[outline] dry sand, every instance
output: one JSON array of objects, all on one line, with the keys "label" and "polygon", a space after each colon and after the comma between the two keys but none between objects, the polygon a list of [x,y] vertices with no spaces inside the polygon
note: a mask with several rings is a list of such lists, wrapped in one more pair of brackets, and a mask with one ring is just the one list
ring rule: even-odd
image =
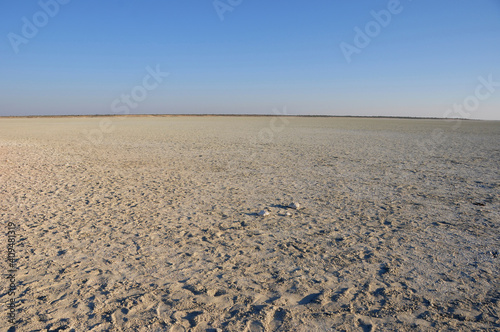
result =
[{"label": "dry sand", "polygon": [[[70,118],[0,118],[0,219],[2,223],[1,243],[7,243],[7,222],[16,223],[18,265],[16,301],[18,331],[414,331],[499,330],[500,322],[499,226],[500,222],[500,122],[464,121],[457,127],[455,122],[407,119],[225,117],[158,117]],[[7,326],[8,281],[3,277],[0,289],[0,326]],[[7,271],[6,246],[2,244],[2,270]],[[295,200],[305,208],[296,211],[285,207]],[[271,213],[265,218],[256,214],[265,208]],[[91,131],[90,141],[84,131]]]}]

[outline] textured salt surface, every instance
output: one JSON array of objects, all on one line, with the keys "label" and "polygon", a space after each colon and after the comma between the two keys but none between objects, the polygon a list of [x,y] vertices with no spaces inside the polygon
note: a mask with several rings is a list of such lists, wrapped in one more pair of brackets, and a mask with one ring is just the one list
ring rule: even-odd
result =
[{"label": "textured salt surface", "polygon": [[[10,220],[17,225],[19,330],[127,331],[283,331],[466,330],[499,328],[499,244],[500,122],[465,121],[455,130],[452,123],[434,120],[315,118],[206,117],[110,118],[113,128],[99,127],[102,118],[0,119],[0,219],[5,226]],[[0,284],[1,322],[7,322],[7,281]],[[297,210],[287,207],[293,201],[305,207]],[[256,212],[269,209],[270,215],[261,218]],[[0,243],[6,243],[6,231],[2,231]],[[92,134],[90,142],[83,132]]]}]

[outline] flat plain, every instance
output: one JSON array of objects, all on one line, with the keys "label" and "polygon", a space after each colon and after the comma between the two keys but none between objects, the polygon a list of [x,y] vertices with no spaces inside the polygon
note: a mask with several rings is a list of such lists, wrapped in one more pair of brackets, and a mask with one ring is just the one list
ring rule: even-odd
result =
[{"label": "flat plain", "polygon": [[[7,222],[16,224],[18,331],[416,331],[500,330],[500,122],[405,119],[309,117],[177,116],[121,117],[0,118],[0,243],[7,243]],[[0,285],[1,327],[7,320],[8,281],[4,278]],[[287,207],[291,202],[300,202],[301,210]],[[2,256],[1,269],[7,271],[7,262]],[[257,214],[262,209],[270,212],[265,218]],[[8,256],[4,244],[1,255]]]}]

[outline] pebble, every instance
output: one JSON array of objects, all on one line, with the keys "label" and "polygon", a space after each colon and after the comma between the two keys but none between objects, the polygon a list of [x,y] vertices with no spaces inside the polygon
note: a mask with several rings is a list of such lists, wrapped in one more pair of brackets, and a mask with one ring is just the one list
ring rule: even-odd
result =
[{"label": "pebble", "polygon": [[270,214],[269,212],[265,210],[261,210],[258,214],[260,216],[264,216],[264,217],[269,215]]},{"label": "pebble", "polygon": [[299,209],[301,208],[300,204],[296,202],[293,202],[287,207],[298,210]]}]

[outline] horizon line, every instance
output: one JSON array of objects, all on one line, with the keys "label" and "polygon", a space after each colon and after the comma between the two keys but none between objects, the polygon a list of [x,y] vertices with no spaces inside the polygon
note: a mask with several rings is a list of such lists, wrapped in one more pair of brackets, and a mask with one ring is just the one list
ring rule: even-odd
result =
[{"label": "horizon line", "polygon": [[375,115],[333,115],[311,114],[307,115],[285,114],[235,114],[227,113],[223,114],[203,113],[190,113],[186,114],[182,113],[174,113],[172,114],[78,114],[48,115],[0,115],[0,118],[56,118],[79,117],[83,118],[102,117],[174,117],[178,116],[193,117],[217,117],[215,116],[228,117],[325,117],[348,118],[367,118],[400,119],[410,119],[433,120],[452,120],[485,121],[500,121],[500,120],[475,119],[469,118],[454,118],[434,117],[404,116],[391,116],[383,115],[379,116]]}]

